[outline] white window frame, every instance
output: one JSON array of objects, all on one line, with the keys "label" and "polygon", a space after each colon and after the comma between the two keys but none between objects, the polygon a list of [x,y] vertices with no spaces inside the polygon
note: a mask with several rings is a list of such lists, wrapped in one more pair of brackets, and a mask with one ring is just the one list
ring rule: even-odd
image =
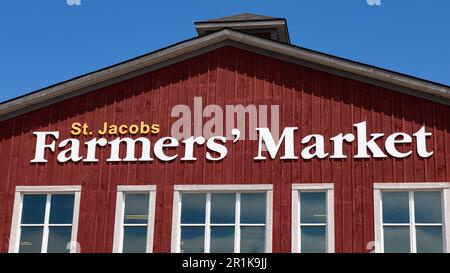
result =
[{"label": "white window frame", "polygon": [[416,245],[414,216],[413,218],[410,213],[414,213],[414,201],[411,197],[411,192],[416,191],[442,191],[442,213],[443,221],[442,219],[443,229],[443,252],[450,253],[450,183],[432,183],[428,182],[426,183],[374,183],[374,205],[375,253],[384,253],[384,243],[382,215],[382,192],[393,192],[398,191],[405,192],[409,192],[409,196],[410,224],[411,234],[410,236],[412,252],[416,252]]},{"label": "white window frame", "polygon": [[[42,240],[41,253],[47,252],[49,231],[49,220],[51,204],[51,200],[50,195],[65,194],[74,194],[74,205],[73,218],[71,226],[72,228],[71,239],[69,247],[70,253],[75,253],[79,252],[77,240],[79,214],[81,191],[81,186],[16,186],[15,196],[11,229],[10,234],[9,253],[18,253],[20,247],[21,227],[21,223],[23,203],[23,199],[24,195],[41,194],[46,194],[47,196],[45,213],[45,217],[43,225],[43,236]],[[65,225],[56,225],[60,227]]]},{"label": "white window frame", "polygon": [[[240,225],[240,193],[256,193],[260,192],[266,194],[266,202],[265,245],[265,253],[272,253],[272,233],[273,203],[273,185],[269,184],[241,184],[237,185],[224,184],[220,185],[174,185],[173,213],[172,226],[171,249],[172,253],[180,253],[181,229],[181,193],[205,193],[210,198],[210,193],[237,193],[237,205],[236,205],[238,212],[235,216],[237,220],[234,225]],[[210,246],[210,226],[209,219],[210,213],[206,210],[205,218],[205,235],[205,253],[209,252]],[[239,253],[240,247],[240,238],[239,229],[236,228],[234,249],[235,253]],[[206,209],[210,209],[210,202],[206,201]],[[259,226],[257,225],[246,224],[243,226]]]},{"label": "white window frame", "polygon": [[[125,194],[142,193],[149,193],[148,223],[143,225],[147,226],[147,232],[146,253],[153,253],[154,230],[155,216],[156,192],[156,185],[141,185],[137,186],[127,185],[120,185],[117,189],[116,204],[115,225],[114,236],[113,249],[113,253],[123,253],[124,224],[125,202]],[[135,225],[142,225],[140,224],[132,224]]]},{"label": "white window frame", "polygon": [[[318,184],[312,183],[310,184],[292,184],[292,204],[291,243],[291,251],[294,253],[301,253],[301,236],[300,209],[301,202],[300,199],[300,192],[326,192],[326,208],[327,212],[326,225],[326,253],[334,253],[335,251],[334,217],[334,183],[324,183]],[[315,223],[314,226],[318,226]]]}]

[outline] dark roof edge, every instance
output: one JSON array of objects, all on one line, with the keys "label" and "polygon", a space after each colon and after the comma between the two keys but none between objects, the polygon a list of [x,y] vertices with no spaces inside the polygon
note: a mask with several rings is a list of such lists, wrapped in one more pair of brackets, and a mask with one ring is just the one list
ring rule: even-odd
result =
[{"label": "dark roof edge", "polygon": [[276,21],[282,21],[286,22],[288,21],[284,18],[275,18],[271,19],[261,19],[243,20],[238,20],[220,21],[198,21],[194,22],[194,25],[203,24],[219,24],[230,23],[249,22],[257,22]]},{"label": "dark roof edge", "polygon": [[345,71],[391,84],[434,95],[450,102],[450,86],[408,75],[338,57],[324,53],[259,37],[235,30],[229,29],[224,29],[202,36],[191,38],[169,46],[131,59],[126,61],[67,80],[0,103],[0,120],[11,118],[11,113],[21,110],[65,94],[103,82],[164,61],[226,40],[230,40],[263,49],[294,58]]},{"label": "dark roof edge", "polygon": [[1,102],[0,103],[0,107],[4,104],[13,101],[39,92],[50,88],[76,80],[93,74],[116,67],[129,62],[148,56],[167,49],[178,45],[187,42],[197,39],[199,37],[194,37],[176,43],[156,50],[140,55],[137,56],[132,58],[106,67],[94,70],[78,76],[59,82],[39,89],[30,92],[8,100]]}]

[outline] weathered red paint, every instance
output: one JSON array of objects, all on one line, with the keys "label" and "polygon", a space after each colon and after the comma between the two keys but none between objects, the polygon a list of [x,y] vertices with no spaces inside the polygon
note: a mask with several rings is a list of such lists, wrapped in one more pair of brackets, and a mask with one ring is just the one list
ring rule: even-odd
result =
[{"label": "weathered red paint", "polygon": [[[116,189],[117,185],[156,184],[157,190],[154,252],[170,252],[171,235],[173,184],[189,184],[270,183],[274,185],[273,252],[287,252],[291,251],[291,183],[335,183],[335,239],[337,252],[365,252],[367,243],[374,240],[372,182],[436,182],[450,181],[450,107],[378,87],[285,62],[231,47],[225,47],[135,78],[4,121],[0,123],[0,252],[7,252],[10,232],[15,187],[19,185],[83,185],[78,237],[82,252],[112,252]],[[204,160],[205,149],[195,151],[200,160],[194,162],[106,163],[107,148],[102,149],[99,163],[57,164],[54,155],[50,156],[48,164],[29,164],[34,154],[35,141],[32,131],[59,130],[62,138],[69,137],[69,128],[74,121],[87,122],[99,129],[104,121],[126,124],[143,121],[162,124],[160,136],[169,136],[171,123],[176,119],[170,118],[170,109],[177,104],[193,105],[193,96],[202,96],[205,104],[279,104],[281,112],[281,127],[297,126],[300,134],[319,133],[328,138],[342,132],[351,132],[353,123],[367,121],[369,131],[389,133],[403,131],[412,134],[424,124],[434,135],[428,142],[435,152],[430,159],[422,159],[415,155],[404,159],[374,159],[360,160],[349,158],[345,160],[303,160],[283,162],[278,159],[259,162],[253,160],[257,150],[255,141],[241,141],[236,144],[227,144],[230,153],[223,161],[214,163]],[[356,144],[345,146],[345,154],[354,154]],[[295,149],[300,149],[299,140]]]}]

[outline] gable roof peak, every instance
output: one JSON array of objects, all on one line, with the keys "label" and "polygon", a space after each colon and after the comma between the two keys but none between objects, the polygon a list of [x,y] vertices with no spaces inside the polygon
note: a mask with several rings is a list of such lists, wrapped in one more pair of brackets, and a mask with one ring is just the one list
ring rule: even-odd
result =
[{"label": "gable roof peak", "polygon": [[205,35],[227,28],[233,29],[253,35],[281,42],[286,44],[290,44],[290,42],[286,19],[262,15],[247,13],[238,14],[194,23],[199,36]]},{"label": "gable roof peak", "polygon": [[229,16],[218,18],[208,20],[205,22],[215,22],[234,21],[249,21],[262,20],[266,20],[283,19],[281,18],[273,17],[271,16],[261,15],[249,13],[245,13],[237,14]]}]

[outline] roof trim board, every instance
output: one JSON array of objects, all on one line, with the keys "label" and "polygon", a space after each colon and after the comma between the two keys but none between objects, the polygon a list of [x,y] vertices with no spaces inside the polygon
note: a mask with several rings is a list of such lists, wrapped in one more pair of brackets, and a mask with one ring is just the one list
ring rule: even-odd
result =
[{"label": "roof trim board", "polygon": [[86,93],[111,84],[157,69],[229,44],[245,47],[253,51],[264,51],[268,55],[278,58],[284,57],[283,61],[308,63],[332,71],[341,72],[348,76],[355,75],[362,80],[366,79],[371,80],[371,84],[379,85],[383,87],[450,105],[450,86],[440,84],[399,73],[352,61],[303,48],[259,37],[231,29],[223,29],[213,33],[193,38],[130,60],[57,84],[36,91],[0,104],[0,120],[8,119],[18,115],[44,107],[53,103]]}]

